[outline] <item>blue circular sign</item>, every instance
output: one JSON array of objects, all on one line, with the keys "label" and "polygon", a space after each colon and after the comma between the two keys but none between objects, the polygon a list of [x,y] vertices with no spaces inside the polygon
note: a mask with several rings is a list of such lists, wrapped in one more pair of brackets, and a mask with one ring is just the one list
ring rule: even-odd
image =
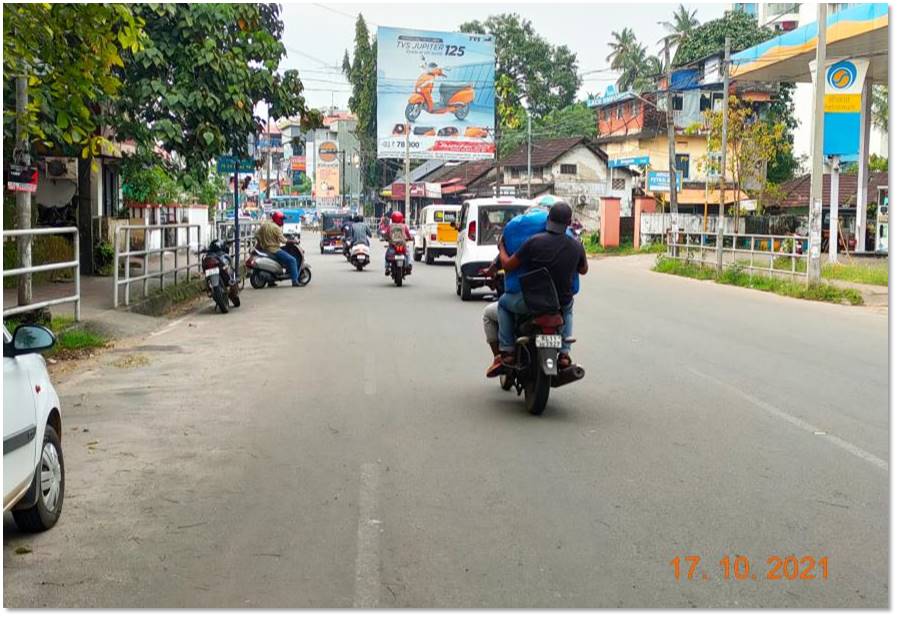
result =
[{"label": "blue circular sign", "polygon": [[846,60],[835,63],[829,68],[826,77],[829,86],[835,90],[844,90],[850,88],[856,80],[857,74],[857,69],[854,63]]}]

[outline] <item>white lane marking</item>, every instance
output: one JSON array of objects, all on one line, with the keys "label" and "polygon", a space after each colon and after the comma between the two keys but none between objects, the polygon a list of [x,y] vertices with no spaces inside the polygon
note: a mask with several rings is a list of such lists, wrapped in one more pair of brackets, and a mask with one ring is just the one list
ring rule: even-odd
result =
[{"label": "white lane marking", "polygon": [[379,547],[382,522],[376,518],[379,469],[377,465],[372,463],[364,463],[361,468],[359,495],[359,514],[357,536],[357,545],[354,598],[353,607],[358,608],[376,608],[379,602],[380,584],[380,564]]},{"label": "white lane marking", "polygon": [[823,438],[834,445],[883,470],[888,471],[888,462],[870,453],[855,445],[812,425],[805,421],[790,414],[737,388],[693,368],[689,367],[690,372],[716,384],[721,387],[728,389],[766,412],[816,436]]}]

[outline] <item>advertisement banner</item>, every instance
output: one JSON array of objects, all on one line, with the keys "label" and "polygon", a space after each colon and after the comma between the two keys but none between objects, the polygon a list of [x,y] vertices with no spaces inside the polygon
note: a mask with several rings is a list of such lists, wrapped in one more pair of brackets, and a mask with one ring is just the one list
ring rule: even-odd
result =
[{"label": "advertisement banner", "polygon": [[292,156],[290,160],[290,171],[306,171],[306,160],[305,156]]},{"label": "advertisement banner", "polygon": [[[647,177],[647,190],[651,192],[670,192],[670,174],[666,171],[649,171]],[[682,186],[682,176],[678,171],[676,174],[676,182],[677,190],[681,190]]]},{"label": "advertisement banner", "polygon": [[339,150],[337,144],[332,141],[323,141],[317,145],[316,156],[314,191],[319,207],[337,207],[340,202],[340,169]]},{"label": "advertisement banner", "polygon": [[407,143],[410,159],[462,160],[491,159],[495,154],[494,132],[495,62],[494,40],[491,35],[455,33],[379,27],[377,33],[377,102],[378,158],[404,158],[406,150],[406,126],[410,126],[410,138]]},{"label": "advertisement banner", "polygon": [[[823,156],[850,156],[858,154],[859,145],[862,93],[869,64],[869,59],[842,59],[828,62],[825,72],[824,122]],[[810,62],[811,75],[815,75],[815,61]]]}]

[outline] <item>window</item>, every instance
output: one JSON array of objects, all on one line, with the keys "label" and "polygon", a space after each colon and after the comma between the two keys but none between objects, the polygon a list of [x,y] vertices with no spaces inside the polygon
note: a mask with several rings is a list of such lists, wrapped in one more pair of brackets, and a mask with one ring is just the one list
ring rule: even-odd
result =
[{"label": "window", "polygon": [[612,182],[612,190],[625,190],[626,182],[624,178],[614,178]]},{"label": "window", "polygon": [[577,171],[577,166],[574,164],[560,164],[560,173],[567,175],[576,175]]},{"label": "window", "polygon": [[682,175],[683,180],[688,179],[689,175],[690,159],[690,155],[686,154],[676,154],[676,167],[677,171]]},{"label": "window", "polygon": [[683,108],[683,99],[682,95],[673,95],[672,100],[672,107],[673,111],[681,111]]},{"label": "window", "polygon": [[617,119],[622,119],[623,117],[623,105],[618,105],[616,108],[616,115]]},{"label": "window", "polygon": [[711,110],[712,106],[712,96],[708,93],[702,93],[700,99],[700,108],[699,108],[701,112],[705,112]]}]

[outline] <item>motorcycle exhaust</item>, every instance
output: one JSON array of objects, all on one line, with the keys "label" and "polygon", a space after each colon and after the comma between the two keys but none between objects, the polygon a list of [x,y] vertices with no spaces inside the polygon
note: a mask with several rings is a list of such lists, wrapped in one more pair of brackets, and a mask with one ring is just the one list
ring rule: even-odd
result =
[{"label": "motorcycle exhaust", "polygon": [[552,377],[551,387],[560,387],[581,379],[585,376],[585,372],[584,368],[578,365],[574,365],[564,369],[559,370],[557,375]]}]

